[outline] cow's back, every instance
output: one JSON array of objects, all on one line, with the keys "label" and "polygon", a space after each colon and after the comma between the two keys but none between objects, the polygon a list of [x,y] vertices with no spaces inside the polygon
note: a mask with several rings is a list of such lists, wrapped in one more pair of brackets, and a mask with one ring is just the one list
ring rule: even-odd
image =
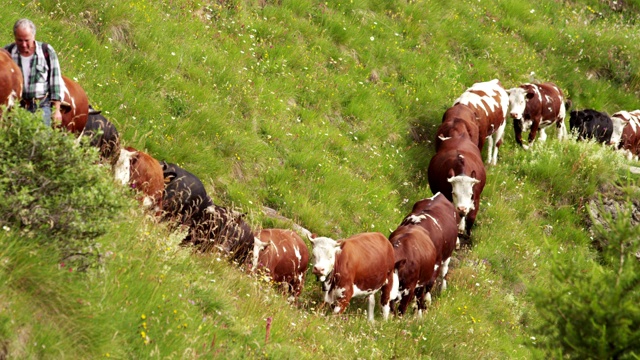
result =
[{"label": "cow's back", "polygon": [[[458,220],[458,216],[453,203],[446,198],[442,193],[438,193],[430,199],[423,199],[415,204],[411,215],[423,216],[421,220],[416,224],[427,230],[432,241],[441,255],[443,260],[451,256],[455,248],[458,235],[457,226]],[[407,222],[403,221],[403,225],[408,224]]]},{"label": "cow's back", "polygon": [[[23,78],[21,70],[13,60],[8,52],[4,49],[0,49],[0,104],[10,108],[19,102],[23,91]],[[2,109],[0,109],[0,116],[2,113]]]},{"label": "cow's back", "polygon": [[309,261],[309,251],[304,241],[298,234],[291,230],[285,229],[263,229],[253,235],[263,242],[272,243],[259,254],[258,261],[258,268],[264,267],[270,270],[272,278],[276,281],[289,281],[300,273],[306,271]]},{"label": "cow's back", "polygon": [[130,179],[130,185],[135,189],[149,196],[159,211],[162,207],[162,198],[164,186],[164,181],[162,169],[159,162],[149,154],[127,146],[126,150],[135,152],[135,156],[131,158]]},{"label": "cow's back", "polygon": [[63,75],[62,78],[63,79],[65,88],[63,96],[63,102],[69,105],[61,105],[62,121],[61,126],[71,132],[79,134],[84,128],[88,119],[89,109],[89,102],[85,91],[78,83]]},{"label": "cow's back", "polygon": [[358,234],[342,241],[341,252],[336,255],[336,262],[334,272],[334,276],[339,276],[341,284],[345,281],[351,282],[363,290],[382,287],[389,274],[393,271],[395,262],[393,248],[388,240],[382,233],[374,232]]},{"label": "cow's back", "polygon": [[480,141],[484,142],[484,138],[492,134],[506,122],[506,116],[509,104],[508,95],[499,80],[495,79],[494,80],[485,82],[477,83],[468,88],[454,103],[454,105],[459,103],[468,106],[474,113],[479,124],[480,136]]},{"label": "cow's back", "polygon": [[549,82],[539,84],[532,84],[538,89],[540,96],[539,101],[534,102],[530,100],[527,103],[526,110],[530,113],[536,113],[540,114],[542,120],[563,120],[565,116],[565,105],[563,92],[556,84]]},{"label": "cow's back", "polygon": [[477,144],[479,148],[482,146],[484,139],[480,139],[480,133],[477,121],[476,121],[474,112],[468,106],[461,104],[455,104],[455,105],[446,110],[443,115],[442,122],[436,132],[435,147],[437,152],[443,144],[448,138],[457,137],[466,134],[473,143]]}]

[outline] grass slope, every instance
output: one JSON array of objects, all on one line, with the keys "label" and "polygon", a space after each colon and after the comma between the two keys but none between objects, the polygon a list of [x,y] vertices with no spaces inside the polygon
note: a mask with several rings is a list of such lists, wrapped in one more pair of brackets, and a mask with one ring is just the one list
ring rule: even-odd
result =
[{"label": "grass slope", "polygon": [[[557,82],[578,108],[590,107],[611,112],[638,108],[638,4],[629,0],[620,12],[599,1],[403,1],[361,0],[317,2],[304,0],[260,1],[26,1],[7,0],[0,15],[3,43],[12,41],[10,27],[17,18],[30,17],[39,27],[36,39],[52,44],[60,55],[63,73],[76,79],[86,90],[92,103],[117,125],[125,143],[180,165],[202,178],[215,202],[244,211],[254,227],[291,227],[288,223],[264,217],[261,206],[269,206],[318,234],[339,238],[366,231],[391,232],[416,201],[430,195],[425,172],[433,151],[432,139],[443,112],[470,84],[498,77],[507,88],[529,81],[531,71],[540,80]],[[605,183],[629,179],[620,157],[593,144],[557,143],[553,137],[544,145],[527,154],[515,147],[510,125],[497,166],[490,169],[471,249],[458,252],[447,291],[437,297],[426,316],[366,323],[363,301],[354,300],[344,316],[333,316],[321,302],[320,289],[310,275],[298,308],[290,305],[264,281],[247,276],[215,255],[195,256],[177,246],[181,234],[172,234],[132,206],[100,241],[105,257],[100,267],[81,274],[63,265],[45,248],[29,244],[14,228],[1,232],[0,333],[4,350],[14,358],[440,358],[457,359],[542,357],[530,330],[537,320],[526,289],[546,285],[550,270],[549,254],[564,254],[564,261],[587,262],[595,257],[584,223],[584,203]],[[265,318],[274,318],[270,339],[265,341]]]}]

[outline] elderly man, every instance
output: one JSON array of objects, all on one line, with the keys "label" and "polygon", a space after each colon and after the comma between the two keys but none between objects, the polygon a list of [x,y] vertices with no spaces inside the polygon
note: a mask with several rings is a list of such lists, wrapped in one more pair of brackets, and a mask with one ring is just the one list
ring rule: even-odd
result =
[{"label": "elderly man", "polygon": [[33,22],[27,19],[19,19],[13,27],[15,42],[4,47],[11,55],[12,59],[16,62],[22,71],[24,80],[24,87],[21,105],[31,112],[35,112],[39,108],[43,110],[43,122],[50,127],[52,118],[55,122],[61,122],[60,103],[62,99],[64,85],[57,56],[53,48],[49,45],[35,40],[36,28]]}]

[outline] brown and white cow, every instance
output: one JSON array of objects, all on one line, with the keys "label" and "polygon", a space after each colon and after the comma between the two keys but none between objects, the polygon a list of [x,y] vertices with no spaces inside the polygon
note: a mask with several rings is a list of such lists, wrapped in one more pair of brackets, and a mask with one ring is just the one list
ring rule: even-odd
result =
[{"label": "brown and white cow", "polygon": [[63,98],[61,104],[62,122],[59,126],[66,129],[71,132],[79,135],[85,127],[88,118],[89,110],[89,102],[85,91],[78,83],[63,75],[64,87]]},{"label": "brown and white cow", "polygon": [[[398,311],[402,316],[405,312],[410,302],[416,297],[418,308],[418,315],[422,316],[422,311],[426,309],[425,296],[427,287],[433,284],[433,280],[438,254],[429,234],[423,227],[416,225],[410,225],[408,226],[401,226],[392,233],[389,240],[393,247],[395,256],[395,263],[403,262],[403,264],[398,270],[398,298],[400,298],[400,303]],[[392,299],[394,304],[396,299]]]},{"label": "brown and white cow", "polygon": [[342,240],[336,241],[327,237],[309,238],[313,245],[313,255],[314,259],[313,272],[323,284],[324,302],[331,304],[337,303],[334,308],[334,313],[342,313],[348,305],[352,297],[368,296],[368,320],[374,321],[375,293],[381,289],[381,302],[383,318],[387,320],[390,310],[390,298],[397,298],[397,288],[398,284],[394,251],[392,245],[384,235],[378,232],[371,232],[358,234]]},{"label": "brown and white cow", "polygon": [[[546,138],[545,128],[553,124],[557,126],[557,137],[561,140],[568,136],[567,130],[564,121],[569,104],[565,102],[563,91],[553,83],[547,82],[548,83],[537,84],[527,83],[508,90],[510,108],[509,112],[514,121],[514,127],[516,142],[526,150],[530,147],[540,130],[539,142],[544,142]],[[530,131],[527,144],[524,144],[522,140],[522,132]]]},{"label": "brown and white cow", "polygon": [[471,141],[467,135],[457,136],[444,141],[440,148],[430,161],[428,169],[428,183],[433,194],[440,192],[453,204],[460,217],[458,228],[459,232],[469,236],[479,209],[479,199],[486,182],[486,171],[478,147]]},{"label": "brown and white cow", "polygon": [[[437,255],[434,275],[432,281],[424,289],[428,302],[431,302],[431,296],[430,291],[437,278],[441,277],[441,290],[445,290],[447,286],[446,278],[449,268],[449,264],[454,250],[459,245],[458,232],[458,223],[460,219],[458,214],[452,202],[447,199],[442,193],[439,192],[429,198],[423,199],[415,203],[410,214],[403,219],[398,229],[404,227],[417,225],[422,227],[428,232],[437,252]],[[393,237],[393,232],[389,237]]]},{"label": "brown and white cow", "polygon": [[161,215],[164,186],[164,179],[162,169],[159,162],[148,154],[130,147],[127,147],[120,150],[120,155],[114,169],[114,175],[117,181],[124,185],[128,185],[140,194],[138,199],[144,207],[153,210],[156,215]]},{"label": "brown and white cow", "polygon": [[[23,90],[23,78],[21,70],[13,60],[8,52],[4,49],[0,49],[0,104],[10,109],[15,105],[19,103]],[[0,109],[0,116],[2,113],[2,109]]]},{"label": "brown and white cow", "polygon": [[611,118],[613,125],[613,131],[611,136],[611,140],[609,144],[614,146],[622,152],[629,160],[638,159],[640,152],[640,110],[635,110],[630,112],[626,111],[619,111],[612,115]]},{"label": "brown and white cow", "polygon": [[498,79],[494,79],[490,81],[475,83],[462,94],[459,98],[455,100],[454,105],[459,104],[466,105],[472,110],[475,115],[475,119],[478,123],[479,135],[478,147],[481,151],[484,145],[485,139],[488,141],[487,156],[486,163],[494,166],[497,162],[498,150],[502,142],[506,126],[507,112],[509,105],[509,98],[507,93]]},{"label": "brown and white cow", "polygon": [[289,292],[294,299],[298,297],[304,285],[304,278],[309,261],[309,252],[305,242],[298,234],[291,230],[285,229],[262,229],[254,234],[254,245],[251,258],[251,271],[256,272],[265,271],[273,282],[285,284]]}]

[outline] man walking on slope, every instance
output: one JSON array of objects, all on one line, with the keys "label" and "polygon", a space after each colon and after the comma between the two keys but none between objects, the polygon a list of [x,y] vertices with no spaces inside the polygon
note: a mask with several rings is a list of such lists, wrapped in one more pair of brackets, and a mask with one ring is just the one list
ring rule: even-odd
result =
[{"label": "man walking on slope", "polygon": [[21,102],[21,106],[34,113],[39,108],[43,110],[43,121],[47,126],[51,126],[51,120],[58,123],[62,121],[60,109],[64,85],[56,52],[50,45],[35,40],[36,28],[33,22],[27,19],[19,19],[13,27],[15,42],[4,47],[10,54],[13,60],[21,69],[24,81],[24,88]]}]

